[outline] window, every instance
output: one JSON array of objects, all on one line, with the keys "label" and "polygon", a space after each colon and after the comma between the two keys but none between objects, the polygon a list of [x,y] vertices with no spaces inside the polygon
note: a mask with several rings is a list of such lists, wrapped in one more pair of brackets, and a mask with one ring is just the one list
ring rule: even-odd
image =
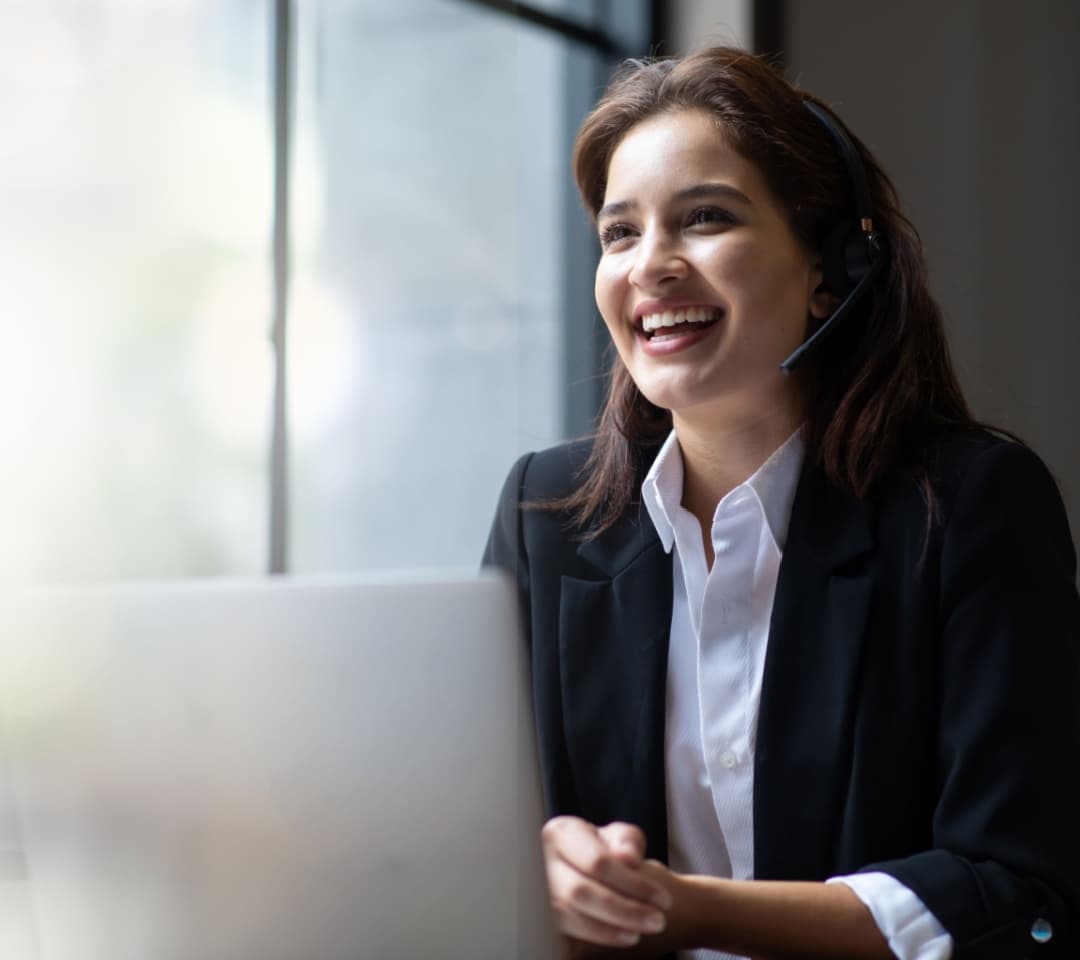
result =
[{"label": "window", "polygon": [[267,7],[249,0],[6,0],[0,11],[0,113],[4,120],[0,156],[0,264],[4,308],[0,312],[0,575],[63,578],[258,572],[265,565],[267,439],[272,358],[266,335],[272,132],[268,111]]},{"label": "window", "polygon": [[[288,499],[287,570],[314,571],[477,563],[501,479],[516,454],[585,430],[597,395],[595,319],[590,292],[592,240],[569,181],[571,133],[607,77],[612,59],[591,44],[483,3],[460,0],[295,0],[294,4],[235,0],[10,0],[0,12],[0,56],[12,83],[0,85],[7,141],[0,149],[0,181],[7,218],[0,234],[0,271],[7,289],[0,377],[4,414],[0,427],[0,572],[64,578],[256,573],[266,569],[270,540],[274,179],[273,35],[288,10],[295,69],[290,150],[285,419],[289,456],[275,482]],[[643,50],[647,3],[627,3],[605,29],[621,48]],[[606,3],[567,0],[532,5],[602,36]]]}]

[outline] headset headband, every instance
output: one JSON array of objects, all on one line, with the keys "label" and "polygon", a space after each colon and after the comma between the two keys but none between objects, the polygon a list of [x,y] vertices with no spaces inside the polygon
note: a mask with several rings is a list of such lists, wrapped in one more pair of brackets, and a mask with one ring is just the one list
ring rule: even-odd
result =
[{"label": "headset headband", "polygon": [[873,234],[873,219],[872,208],[865,170],[857,151],[847,134],[833,119],[825,109],[813,101],[807,100],[803,103],[819,120],[824,126],[837,146],[848,172],[855,197],[855,207],[860,226],[864,233]]}]

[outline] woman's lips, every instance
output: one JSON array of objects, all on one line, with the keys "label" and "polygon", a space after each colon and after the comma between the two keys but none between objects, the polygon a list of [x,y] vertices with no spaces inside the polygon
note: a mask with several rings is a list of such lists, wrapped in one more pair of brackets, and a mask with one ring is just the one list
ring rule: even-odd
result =
[{"label": "woman's lips", "polygon": [[641,341],[643,351],[648,355],[657,357],[666,356],[690,348],[705,339],[718,325],[723,316],[723,311],[713,310],[707,319],[678,322],[672,325],[659,326],[647,332],[641,325],[638,329],[638,336]]}]

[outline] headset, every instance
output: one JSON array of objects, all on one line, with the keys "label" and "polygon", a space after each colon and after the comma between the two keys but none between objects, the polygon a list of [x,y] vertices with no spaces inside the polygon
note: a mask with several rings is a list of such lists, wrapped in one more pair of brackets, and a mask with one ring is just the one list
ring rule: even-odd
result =
[{"label": "headset", "polygon": [[826,289],[843,298],[841,303],[813,334],[798,347],[780,366],[782,372],[791,373],[843,318],[852,313],[870,290],[886,261],[886,238],[874,228],[866,172],[856,149],[846,133],[820,105],[804,100],[804,105],[824,126],[835,143],[848,173],[854,197],[856,219],[843,219],[831,230],[824,246],[822,267]]}]

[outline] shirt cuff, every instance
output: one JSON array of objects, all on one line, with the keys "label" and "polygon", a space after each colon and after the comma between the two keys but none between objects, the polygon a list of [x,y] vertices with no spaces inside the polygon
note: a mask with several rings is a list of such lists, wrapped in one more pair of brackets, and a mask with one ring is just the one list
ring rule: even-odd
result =
[{"label": "shirt cuff", "polygon": [[876,924],[898,960],[950,960],[953,954],[953,940],[933,914],[909,888],[890,875],[883,872],[869,872],[830,878],[826,883],[842,883],[849,887],[870,911]]}]

